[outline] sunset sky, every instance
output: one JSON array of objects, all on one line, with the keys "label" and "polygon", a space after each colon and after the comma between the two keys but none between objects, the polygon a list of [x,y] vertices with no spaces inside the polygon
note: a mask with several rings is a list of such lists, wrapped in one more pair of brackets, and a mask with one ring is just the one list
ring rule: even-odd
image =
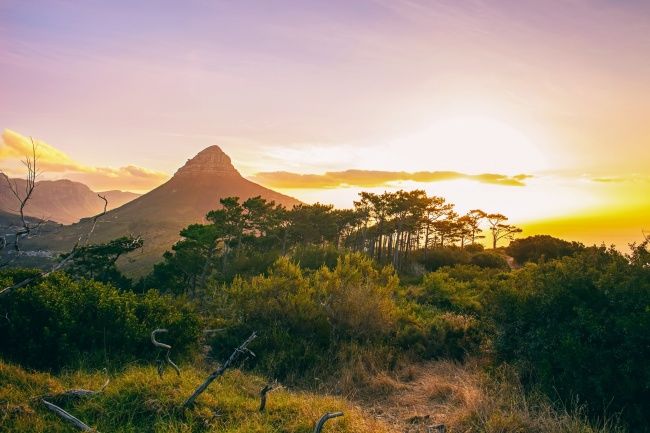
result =
[{"label": "sunset sky", "polygon": [[143,1],[1,0],[0,9],[0,167],[15,175],[29,135],[41,142],[43,177],[77,179],[98,190],[117,188],[145,192],[166,180],[184,161],[209,145],[218,143],[245,177],[308,202],[324,202],[349,207],[359,191],[423,188],[456,203],[460,211],[476,208],[507,214],[530,234],[542,232],[590,243],[615,243],[620,247],[642,238],[641,229],[650,230],[650,2],[642,0],[473,1],[395,0],[261,1],[233,0]]}]

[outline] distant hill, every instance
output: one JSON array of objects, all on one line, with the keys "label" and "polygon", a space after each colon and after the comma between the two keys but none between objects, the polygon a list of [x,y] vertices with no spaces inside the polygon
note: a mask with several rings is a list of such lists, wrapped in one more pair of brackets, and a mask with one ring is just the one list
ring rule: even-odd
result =
[{"label": "distant hill", "polygon": [[[78,222],[83,218],[95,215],[102,211],[104,203],[89,187],[82,183],[64,179],[65,180],[48,180],[38,181],[32,195],[25,208],[26,215],[39,219],[49,220],[64,224],[70,224]],[[0,179],[0,210],[10,213],[16,213],[18,209],[17,199],[13,196],[5,179]],[[100,193],[106,196],[108,203],[108,209],[114,209],[138,197],[139,194],[114,190]],[[9,179],[16,184],[18,191],[24,191],[26,181],[22,179]]]},{"label": "distant hill", "polygon": [[[132,275],[141,275],[149,271],[155,262],[160,260],[163,253],[179,240],[179,231],[190,224],[204,222],[206,213],[220,207],[219,199],[230,196],[236,196],[244,200],[251,197],[259,196],[290,208],[300,203],[297,199],[276,192],[246,179],[233,166],[229,157],[217,146],[210,146],[199,153],[176,172],[170,180],[157,188],[109,212],[99,220],[93,236],[93,242],[103,242],[122,236],[130,234],[142,236],[144,240],[144,247],[130,255],[120,264],[122,269]],[[80,234],[87,232],[92,220],[88,217],[78,223],[63,228],[56,233],[30,240],[28,247],[35,249],[44,249],[64,251],[71,247]]]}]

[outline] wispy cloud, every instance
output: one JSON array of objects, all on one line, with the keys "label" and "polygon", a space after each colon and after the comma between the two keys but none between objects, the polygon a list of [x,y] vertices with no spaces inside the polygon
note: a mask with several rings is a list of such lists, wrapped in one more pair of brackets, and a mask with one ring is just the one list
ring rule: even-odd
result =
[{"label": "wispy cloud", "polygon": [[525,186],[525,180],[533,176],[526,174],[521,174],[514,176],[493,173],[469,174],[453,171],[421,171],[415,172],[393,171],[357,170],[347,170],[343,171],[332,171],[321,174],[302,174],[283,171],[257,173],[252,179],[267,186],[274,188],[287,188],[324,189],[348,186],[367,187],[376,187],[385,185],[392,182],[407,181],[421,182],[425,183],[458,180],[468,180],[488,184],[507,186]]},{"label": "wispy cloud", "polygon": [[646,183],[650,182],[650,176],[646,175],[638,174],[627,174],[629,175],[615,176],[609,176],[593,177],[591,180],[595,182],[602,183],[627,183],[631,182],[638,183]]},{"label": "wispy cloud", "polygon": [[[96,189],[110,189],[145,190],[152,189],[168,179],[169,174],[132,165],[120,167],[101,167],[82,164],[55,147],[41,140],[34,140],[37,150],[38,169],[48,174],[58,173],[75,180],[83,182]],[[5,129],[2,134],[2,142],[0,146],[0,161],[14,162],[22,159],[27,155],[31,154],[32,146],[31,139],[9,129]]]}]

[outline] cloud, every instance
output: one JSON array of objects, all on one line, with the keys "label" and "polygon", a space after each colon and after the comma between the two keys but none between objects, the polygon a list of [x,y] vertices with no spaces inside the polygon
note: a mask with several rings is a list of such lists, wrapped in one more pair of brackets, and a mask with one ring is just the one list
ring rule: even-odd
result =
[{"label": "cloud", "polygon": [[525,186],[524,181],[533,176],[525,174],[511,176],[500,174],[486,173],[473,175],[452,171],[421,171],[415,172],[393,171],[354,170],[328,172],[321,174],[301,174],[282,171],[257,173],[252,180],[273,188],[285,188],[324,189],[348,186],[367,187],[376,187],[385,185],[390,182],[407,181],[412,181],[424,183],[457,180],[469,180],[482,183],[506,186]]},{"label": "cloud", "polygon": [[[132,165],[117,168],[111,167],[102,167],[86,165],[76,161],[65,153],[51,145],[41,140],[35,140],[38,170],[48,175],[55,173],[61,174],[67,178],[85,183],[95,190],[114,189],[137,190],[141,191],[152,189],[168,179],[169,174]],[[2,142],[0,146],[0,161],[8,161],[15,162],[21,160],[32,153],[32,144],[31,139],[9,129],[5,129],[2,134]]]},{"label": "cloud", "polygon": [[613,176],[595,177],[590,180],[600,183],[646,183],[650,182],[650,176],[641,174],[627,174],[625,175],[617,176]]}]

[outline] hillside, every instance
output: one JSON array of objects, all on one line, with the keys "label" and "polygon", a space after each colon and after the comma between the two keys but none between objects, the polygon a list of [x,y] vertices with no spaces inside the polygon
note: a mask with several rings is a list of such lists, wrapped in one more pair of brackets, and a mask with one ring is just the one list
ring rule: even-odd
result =
[{"label": "hillside", "polygon": [[[120,207],[109,212],[99,220],[93,236],[93,242],[105,242],[118,237],[132,234],[144,238],[144,247],[121,262],[122,269],[133,275],[141,275],[147,272],[179,238],[179,231],[190,224],[203,222],[207,211],[219,208],[219,199],[230,196],[236,196],[244,200],[251,197],[259,196],[290,208],[300,203],[297,199],[276,192],[250,181],[241,176],[232,164],[230,158],[217,146],[210,146],[199,153],[178,170],[170,180],[157,188]],[[55,234],[42,237],[30,241],[26,248],[66,251],[74,244],[81,234],[87,233],[92,219],[88,218],[65,228]]]},{"label": "hillside", "polygon": [[[76,223],[83,218],[93,216],[102,211],[104,203],[91,188],[82,183],[63,179],[61,180],[45,180],[37,182],[32,196],[28,202],[25,209],[26,215],[40,219],[49,220],[64,224]],[[123,191],[113,190],[99,193],[106,197],[108,201],[108,209],[114,209],[136,198],[139,194]],[[0,182],[0,210],[12,213],[17,212],[17,200],[12,194],[6,182],[3,178]],[[25,179],[10,179],[16,186],[18,191],[22,192],[25,187]]]}]

